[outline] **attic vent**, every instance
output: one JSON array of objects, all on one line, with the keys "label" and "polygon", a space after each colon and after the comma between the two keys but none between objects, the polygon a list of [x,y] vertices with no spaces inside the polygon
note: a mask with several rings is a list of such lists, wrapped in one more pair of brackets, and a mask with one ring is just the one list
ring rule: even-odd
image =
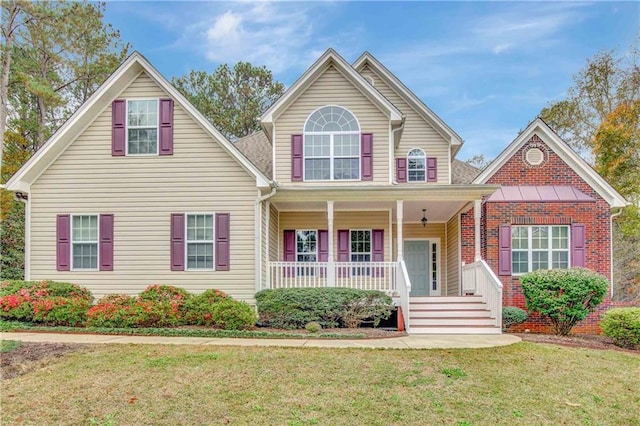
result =
[{"label": "attic vent", "polygon": [[539,166],[544,162],[545,158],[545,154],[540,148],[536,147],[532,147],[526,151],[525,156],[525,160],[528,165],[533,166]]},{"label": "attic vent", "polygon": [[365,75],[365,79],[373,86],[375,86],[375,84],[374,79],[372,75]]}]

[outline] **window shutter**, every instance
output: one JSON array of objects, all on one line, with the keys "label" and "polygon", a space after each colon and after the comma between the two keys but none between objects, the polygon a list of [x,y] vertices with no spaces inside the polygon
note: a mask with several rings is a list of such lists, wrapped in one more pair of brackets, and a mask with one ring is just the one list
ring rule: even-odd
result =
[{"label": "window shutter", "polygon": [[100,217],[100,238],[99,236],[100,246],[99,255],[100,271],[113,271],[114,267],[113,263],[114,239],[114,214],[102,214]]},{"label": "window shutter", "polygon": [[[372,230],[372,262],[384,262],[384,230],[377,229],[379,230]],[[374,268],[374,277],[380,277],[384,276],[384,268]]]},{"label": "window shutter", "polygon": [[[349,230],[338,230],[337,233],[338,262],[350,262],[349,252],[350,254],[350,234]],[[338,267],[338,277],[349,277],[349,267]]]},{"label": "window shutter", "polygon": [[126,100],[114,100],[112,103],[112,156],[125,156],[126,130]]},{"label": "window shutter", "polygon": [[171,271],[185,271],[185,266],[184,256],[185,254],[185,240],[184,236],[185,230],[185,214],[171,214],[171,239],[170,243],[171,257]]},{"label": "window shutter", "polygon": [[585,229],[585,224],[572,224],[571,231],[571,266],[580,267],[585,267],[585,244],[586,240]]},{"label": "window shutter", "polygon": [[283,256],[285,262],[296,262],[296,234],[295,230],[284,230],[284,251]]},{"label": "window shutter", "polygon": [[173,155],[173,141],[174,101],[171,99],[159,99],[160,104],[159,113],[160,118],[159,123],[159,155]]},{"label": "window shutter", "polygon": [[329,247],[328,246],[328,230],[318,230],[318,262],[328,262]]},{"label": "window shutter", "polygon": [[500,225],[499,230],[499,275],[511,275],[511,225]]},{"label": "window shutter", "polygon": [[217,213],[215,216],[215,248],[216,270],[226,271],[230,270],[230,213]]},{"label": "window shutter", "polygon": [[428,157],[427,156],[426,161],[427,182],[437,182],[437,158],[435,157]]},{"label": "window shutter", "polygon": [[368,181],[373,180],[373,134],[369,133],[363,133],[361,136],[361,180]]},{"label": "window shutter", "polygon": [[407,182],[407,159],[404,157],[400,157],[396,158],[396,178],[397,182],[402,183]]},{"label": "window shutter", "polygon": [[291,135],[291,181],[296,182],[303,181],[303,135]]},{"label": "window shutter", "polygon": [[57,271],[70,271],[71,261],[70,263],[71,249],[71,243],[70,239],[71,225],[70,215],[66,214],[67,215],[57,215],[56,226],[56,237],[57,241],[56,250]]}]

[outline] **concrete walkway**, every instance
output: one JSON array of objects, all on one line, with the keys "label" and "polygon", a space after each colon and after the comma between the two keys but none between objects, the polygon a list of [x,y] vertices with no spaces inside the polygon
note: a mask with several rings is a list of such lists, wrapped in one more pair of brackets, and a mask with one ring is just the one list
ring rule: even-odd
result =
[{"label": "concrete walkway", "polygon": [[412,335],[401,337],[377,339],[262,339],[228,338],[174,337],[150,336],[129,336],[81,334],[29,333],[19,332],[5,332],[0,334],[0,340],[18,340],[28,342],[47,342],[93,344],[167,344],[190,345],[233,346],[309,347],[336,348],[424,349],[479,348],[483,348],[509,345],[522,341],[519,337],[507,334],[495,335]]}]

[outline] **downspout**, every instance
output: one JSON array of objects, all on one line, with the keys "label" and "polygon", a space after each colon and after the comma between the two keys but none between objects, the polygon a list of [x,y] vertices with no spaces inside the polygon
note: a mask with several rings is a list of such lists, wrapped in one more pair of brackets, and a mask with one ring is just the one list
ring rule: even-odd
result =
[{"label": "downspout", "polygon": [[255,231],[254,235],[255,251],[255,264],[254,266],[256,271],[255,286],[256,292],[260,291],[262,280],[262,206],[262,202],[270,198],[276,194],[277,186],[272,182],[272,188],[270,193],[258,197],[256,201],[254,210],[255,220]]},{"label": "downspout", "polygon": [[400,126],[395,129],[391,130],[392,135],[392,139],[390,145],[394,148],[391,152],[390,159],[390,167],[391,181],[393,185],[398,185],[397,178],[397,173],[394,173],[395,161],[395,152],[396,148],[395,143],[395,136],[396,132],[403,130],[405,125],[405,118],[404,115]]},{"label": "downspout", "polygon": [[29,194],[21,192],[16,192],[14,195],[15,200],[25,203],[25,217],[24,240],[24,280],[29,282],[30,278],[30,227],[31,209],[31,205],[29,197]]},{"label": "downspout", "polygon": [[617,212],[611,214],[610,219],[610,265],[611,269],[610,274],[611,287],[610,294],[612,300],[614,296],[614,271],[613,258],[614,254],[613,243],[613,219],[621,214],[624,208],[618,208]]}]

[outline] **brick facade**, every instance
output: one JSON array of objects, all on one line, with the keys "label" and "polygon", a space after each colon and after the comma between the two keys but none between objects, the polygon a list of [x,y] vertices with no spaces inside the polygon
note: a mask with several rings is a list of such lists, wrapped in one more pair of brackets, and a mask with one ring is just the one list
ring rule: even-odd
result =
[{"label": "brick facade", "polygon": [[[586,182],[535,134],[486,182],[506,186],[571,186],[592,197],[595,201],[581,202],[484,202],[482,216],[482,256],[496,273],[498,273],[498,239],[499,225],[504,224],[548,225],[555,224],[584,224],[586,239],[585,266],[611,279],[611,248],[610,205]],[[499,276],[503,284],[503,306],[525,307],[524,299],[518,277],[512,276]],[[573,329],[574,333],[599,333],[597,324],[601,313],[609,307],[610,301],[608,297],[598,310]],[[548,332],[550,328],[549,323],[534,317],[518,328],[521,330],[528,329],[533,332]],[[534,146],[544,152],[544,159],[541,165],[533,166],[525,162],[525,154],[528,148]],[[462,215],[463,237],[473,232],[473,209]],[[462,253],[462,260],[466,262],[473,261],[473,238],[470,245],[463,242]]]}]

